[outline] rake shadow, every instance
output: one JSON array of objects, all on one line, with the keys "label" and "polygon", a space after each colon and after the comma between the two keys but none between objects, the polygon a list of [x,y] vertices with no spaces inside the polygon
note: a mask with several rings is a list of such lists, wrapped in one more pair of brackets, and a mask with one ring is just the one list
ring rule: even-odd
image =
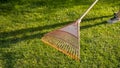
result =
[{"label": "rake shadow", "polygon": [[[41,38],[46,32],[45,33],[41,32],[41,31],[46,29],[55,28],[59,26],[65,25],[71,23],[71,21],[68,22],[58,23],[51,25],[41,26],[33,28],[22,29],[14,31],[6,32],[1,32],[0,35],[0,47],[4,47],[2,48],[7,47],[11,47],[8,45],[12,44],[22,41],[30,39],[39,38]],[[40,31],[39,33],[30,35],[26,35],[25,36],[24,34],[28,33],[32,33],[38,31]],[[18,35],[23,35],[24,36],[20,38],[16,37]],[[13,37],[14,38],[9,38],[9,37]],[[7,38],[9,39],[6,39]]]},{"label": "rake shadow", "polygon": [[107,24],[107,22],[106,21],[102,21],[104,22],[93,24],[95,25],[89,25],[81,26],[80,28],[81,30],[84,29],[97,26],[100,25]]},{"label": "rake shadow", "polygon": [[104,16],[91,18],[85,19],[83,19],[83,21],[87,21],[100,19],[105,18],[111,17],[113,15],[107,15],[109,16]]},{"label": "rake shadow", "polygon": [[[37,33],[38,34],[25,35],[26,33],[32,33],[37,31],[41,31],[46,29],[47,31],[47,29],[56,28],[56,27],[65,25],[74,22],[72,21],[67,21],[69,22],[58,23],[50,25],[41,26],[32,28],[22,29],[14,31],[6,32],[1,32],[0,35],[0,47],[4,48],[5,47],[10,47],[11,44],[14,44],[21,41],[32,39],[39,38],[39,39],[46,33],[48,32],[43,32],[45,33],[41,32]],[[80,28],[81,30],[84,29],[96,26],[104,24],[106,24],[105,20],[104,22],[93,24],[95,25],[89,25],[81,26]],[[82,20],[84,21],[88,21],[92,20],[99,19],[107,17],[110,17],[108,16],[105,16],[101,17],[88,19]],[[23,35],[25,36],[19,37],[21,38],[15,36],[17,36],[18,35]],[[9,37],[13,37],[14,38],[9,38]]]},{"label": "rake shadow", "polygon": [[[104,21],[100,23],[98,23],[91,25],[80,26],[81,31],[83,29],[84,29],[96,26],[104,24],[108,24],[106,23],[108,22]],[[105,18],[111,17],[113,15],[109,15],[107,16],[95,17],[95,18],[83,19],[83,21],[87,21],[100,19]]]}]

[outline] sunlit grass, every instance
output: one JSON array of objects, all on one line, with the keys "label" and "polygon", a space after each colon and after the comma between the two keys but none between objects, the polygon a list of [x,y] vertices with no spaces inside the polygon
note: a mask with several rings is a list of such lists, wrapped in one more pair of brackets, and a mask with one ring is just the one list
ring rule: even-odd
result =
[{"label": "sunlit grass", "polygon": [[56,1],[48,0],[21,0],[15,1],[17,0],[10,1],[6,0],[6,2],[1,2],[0,7],[0,59],[0,67],[5,68],[57,68],[111,68],[119,68],[120,66],[120,51],[119,53],[120,47],[120,26],[119,28],[120,24],[119,22],[114,24],[107,24],[106,21],[107,20],[112,17],[113,11],[115,12],[119,10],[119,5],[120,1],[118,0],[117,1],[117,2],[113,0],[100,0],[94,7],[86,16],[82,21],[80,25],[80,36],[81,34],[80,41],[80,48],[81,46],[80,55],[80,59],[81,58],[80,62],[78,62],[74,60],[53,48],[49,46],[48,46],[41,41],[41,39],[43,35],[51,31],[62,27],[78,19],[91,4],[94,0],[83,1],[85,0],[66,0],[68,1],[62,0],[54,0]]}]

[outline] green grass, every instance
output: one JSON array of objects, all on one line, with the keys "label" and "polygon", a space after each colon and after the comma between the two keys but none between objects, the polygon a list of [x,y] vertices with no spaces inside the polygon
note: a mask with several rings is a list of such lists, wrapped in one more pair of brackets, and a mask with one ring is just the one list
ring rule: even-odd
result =
[{"label": "green grass", "polygon": [[80,17],[84,12],[91,4],[94,0],[86,0],[88,1],[80,0],[1,0],[0,3],[0,68],[120,68],[120,22],[113,24],[107,24],[106,21],[107,20],[112,17],[113,12],[114,10],[114,12],[119,10],[120,1],[118,0],[100,0],[81,22],[81,27],[80,25],[81,30],[80,35],[81,35],[80,46],[81,47],[80,54],[80,58],[81,58],[80,62],[74,60],[53,48],[45,44],[40,40],[43,35],[51,31],[62,27],[74,21]]}]

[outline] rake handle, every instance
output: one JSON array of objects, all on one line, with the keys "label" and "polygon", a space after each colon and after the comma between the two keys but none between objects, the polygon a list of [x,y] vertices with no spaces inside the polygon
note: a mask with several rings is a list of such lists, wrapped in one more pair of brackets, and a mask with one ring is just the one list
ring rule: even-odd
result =
[{"label": "rake handle", "polygon": [[98,1],[99,0],[95,0],[94,2],[86,11],[77,21],[78,25],[81,21],[92,8]]}]

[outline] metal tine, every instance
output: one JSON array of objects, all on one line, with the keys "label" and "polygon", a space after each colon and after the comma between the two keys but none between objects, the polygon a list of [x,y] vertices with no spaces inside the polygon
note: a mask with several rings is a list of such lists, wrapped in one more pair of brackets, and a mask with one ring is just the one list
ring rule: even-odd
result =
[{"label": "metal tine", "polygon": [[70,50],[69,51],[72,55],[72,47],[70,45],[70,49],[69,47]]},{"label": "metal tine", "polygon": [[68,53],[70,53],[70,49],[71,49],[69,45],[67,48],[68,49]]},{"label": "metal tine", "polygon": [[64,45],[62,44],[58,47],[62,48]]},{"label": "metal tine", "polygon": [[69,51],[72,55],[72,47],[70,45],[69,50]]},{"label": "metal tine", "polygon": [[61,45],[61,41],[59,39],[57,45],[59,48]]},{"label": "metal tine", "polygon": [[65,48],[67,51],[67,47],[70,45],[67,43],[65,43]]},{"label": "metal tine", "polygon": [[[64,44],[60,44],[62,45],[59,47],[63,48],[64,46]],[[64,41],[63,43],[65,43]]]}]

